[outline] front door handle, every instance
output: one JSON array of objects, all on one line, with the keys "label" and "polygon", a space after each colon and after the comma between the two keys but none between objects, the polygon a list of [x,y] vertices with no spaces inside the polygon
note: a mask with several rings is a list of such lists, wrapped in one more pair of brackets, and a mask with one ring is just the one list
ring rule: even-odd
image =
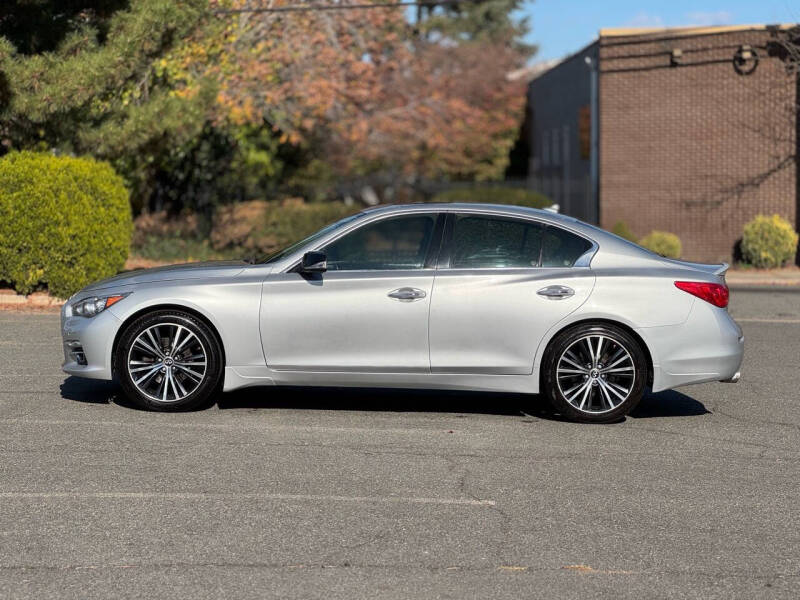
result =
[{"label": "front door handle", "polygon": [[407,287],[402,287],[389,292],[388,297],[404,302],[411,302],[420,299],[425,298],[427,294],[425,291],[417,288]]},{"label": "front door handle", "polygon": [[573,289],[562,285],[552,285],[538,290],[537,294],[544,297],[555,300],[567,298],[573,296],[575,292]]}]

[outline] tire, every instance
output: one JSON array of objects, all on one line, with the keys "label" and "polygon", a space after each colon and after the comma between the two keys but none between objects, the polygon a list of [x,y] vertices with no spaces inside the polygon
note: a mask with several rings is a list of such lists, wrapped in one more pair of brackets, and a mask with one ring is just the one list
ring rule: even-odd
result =
[{"label": "tire", "polygon": [[146,410],[163,411],[186,411],[200,408],[208,404],[218,389],[223,370],[223,356],[219,341],[209,326],[192,314],[176,310],[159,310],[141,316],[127,326],[121,336],[114,354],[114,367],[125,396],[136,405]]},{"label": "tire", "polygon": [[618,421],[635,408],[643,396],[648,378],[648,365],[645,352],[638,341],[629,333],[616,325],[587,323],[576,326],[558,334],[549,346],[543,365],[543,390],[550,403],[557,412],[571,420],[588,423],[606,423]]}]

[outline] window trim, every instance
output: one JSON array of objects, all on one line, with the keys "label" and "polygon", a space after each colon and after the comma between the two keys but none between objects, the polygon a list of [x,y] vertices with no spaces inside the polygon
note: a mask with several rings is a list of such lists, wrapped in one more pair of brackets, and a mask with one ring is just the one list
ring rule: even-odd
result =
[{"label": "window trim", "polygon": [[[417,216],[430,216],[434,218],[434,223],[430,243],[423,262],[423,266],[419,268],[401,269],[371,269],[331,270],[330,273],[366,273],[421,272],[434,270],[441,250],[443,239],[443,232],[445,225],[446,213],[432,210],[426,211],[383,215],[377,218],[369,219],[359,225],[347,229],[334,237],[325,240],[313,246],[303,250],[303,254],[312,251],[318,251],[350,234],[354,233],[364,227],[370,226],[380,222],[399,218]],[[299,259],[283,270],[284,273],[297,272],[302,260],[302,253]]]},{"label": "window trim", "polygon": [[[458,271],[464,272],[475,271],[481,272],[494,271],[501,271],[506,272],[524,270],[558,270],[580,268],[589,268],[593,257],[599,247],[597,242],[579,233],[544,220],[531,217],[482,212],[460,211],[447,212],[447,221],[445,225],[442,246],[437,263],[437,270]],[[464,216],[475,216],[500,220],[506,220],[536,224],[543,228],[549,227],[566,232],[582,239],[589,243],[590,247],[576,259],[572,266],[566,267],[541,267],[541,254],[543,246],[540,250],[539,265],[527,267],[450,267],[451,262],[455,223],[456,219]]]}]

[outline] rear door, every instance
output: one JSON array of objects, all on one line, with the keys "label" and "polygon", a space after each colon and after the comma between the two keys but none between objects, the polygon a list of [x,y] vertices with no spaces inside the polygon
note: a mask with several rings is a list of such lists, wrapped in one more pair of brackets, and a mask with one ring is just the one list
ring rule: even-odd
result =
[{"label": "rear door", "polygon": [[571,232],[533,220],[474,213],[450,214],[445,231],[445,239],[434,284],[430,316],[430,352],[432,373],[531,374],[538,343],[550,328],[585,302],[594,286],[594,276],[588,267],[574,266],[577,261],[594,247],[592,242]]}]

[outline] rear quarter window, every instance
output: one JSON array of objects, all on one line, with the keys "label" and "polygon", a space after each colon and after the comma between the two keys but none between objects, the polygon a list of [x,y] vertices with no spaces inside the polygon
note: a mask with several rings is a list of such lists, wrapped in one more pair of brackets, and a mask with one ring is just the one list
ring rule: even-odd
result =
[{"label": "rear quarter window", "polygon": [[557,227],[547,226],[543,234],[542,243],[541,267],[572,267],[581,255],[591,248],[592,244],[588,240]]}]

